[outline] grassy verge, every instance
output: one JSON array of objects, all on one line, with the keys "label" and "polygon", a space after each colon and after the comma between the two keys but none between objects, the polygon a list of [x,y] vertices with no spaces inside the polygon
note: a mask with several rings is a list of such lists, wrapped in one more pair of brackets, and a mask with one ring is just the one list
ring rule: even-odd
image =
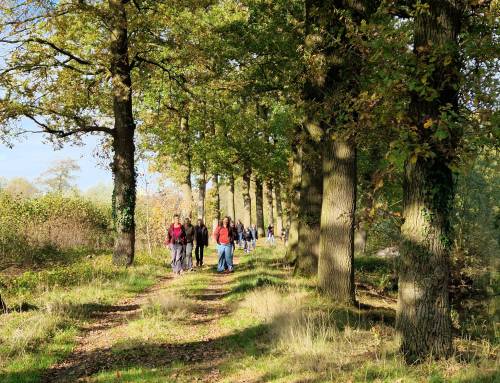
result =
[{"label": "grassy verge", "polygon": [[485,382],[499,382],[499,344],[493,339],[470,340],[466,336],[455,339],[456,351],[454,357],[446,361],[429,361],[417,366],[406,366],[398,353],[399,340],[394,329],[395,313],[395,302],[388,293],[382,294],[383,288],[379,282],[391,274],[392,266],[384,260],[362,258],[356,260],[358,272],[357,279],[368,289],[358,289],[359,308],[337,306],[320,295],[314,287],[314,280],[294,277],[285,267],[278,264],[283,250],[277,249],[271,254],[265,249],[252,257],[244,258],[228,299],[232,301],[236,309],[221,322],[238,334],[236,342],[226,342],[224,346],[232,357],[221,366],[225,382],[249,381],[256,382],[452,382],[460,383]]},{"label": "grassy verge", "polygon": [[62,359],[72,350],[78,330],[85,323],[92,320],[96,313],[126,297],[135,295],[155,283],[158,277],[165,274],[163,254],[159,253],[151,257],[143,253],[138,255],[134,266],[126,269],[113,267],[110,254],[98,254],[88,258],[78,256],[73,263],[66,263],[43,269],[36,272],[26,272],[15,275],[0,275],[0,282],[3,294],[12,311],[2,316],[0,326],[0,382],[36,382],[44,370],[57,361]]},{"label": "grassy verge", "polygon": [[[218,276],[213,267],[174,279],[163,289],[155,292],[142,306],[140,315],[106,332],[110,347],[109,351],[103,350],[107,359],[104,367],[88,378],[88,382],[196,382],[323,382],[397,382],[401,383],[426,382],[473,383],[500,382],[498,338],[472,337],[466,333],[455,339],[455,356],[445,361],[429,361],[416,366],[406,366],[398,353],[398,337],[394,329],[395,313],[394,293],[382,283],[393,271],[390,261],[366,258],[356,259],[359,307],[337,306],[317,292],[315,279],[292,276],[292,270],[280,262],[284,249],[259,247],[254,254],[244,255],[238,250],[239,258],[235,273],[229,276]],[[166,272],[160,262],[141,254],[135,267],[125,271],[113,268],[106,257],[82,261],[82,270],[91,265],[94,274],[77,273],[72,282],[67,278],[64,287],[48,269],[45,277],[35,283],[8,282],[16,286],[17,294],[8,298],[38,306],[37,310],[8,314],[8,320],[0,326],[0,357],[9,359],[1,364],[0,382],[35,381],[38,373],[70,350],[78,325],[92,319],[90,313],[125,296],[134,294],[152,284],[157,276]],[[210,253],[207,263],[215,263],[214,255]]]}]

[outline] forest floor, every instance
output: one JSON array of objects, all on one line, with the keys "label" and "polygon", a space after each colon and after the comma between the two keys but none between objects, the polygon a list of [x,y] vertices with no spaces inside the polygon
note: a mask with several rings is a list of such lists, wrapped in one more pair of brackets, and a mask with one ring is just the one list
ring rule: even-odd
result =
[{"label": "forest floor", "polygon": [[[252,382],[400,382],[500,382],[497,342],[465,336],[456,338],[456,355],[450,360],[438,362],[430,361],[417,366],[406,366],[397,352],[398,340],[394,329],[396,296],[381,289],[391,275],[388,261],[367,257],[357,259],[358,307],[335,306],[317,292],[314,278],[293,277],[292,270],[282,263],[283,247],[271,249],[262,245],[250,256],[237,249],[235,274],[218,274],[215,269],[216,255],[212,249],[207,251],[205,268],[177,277],[172,276],[160,255],[153,257],[140,254],[135,266],[123,272],[111,269],[104,256],[81,260],[75,276],[64,267],[43,277],[28,275],[10,282],[18,293],[7,297],[20,308],[6,315],[0,326],[0,382]],[[71,276],[76,280],[72,286],[65,286]],[[92,265],[90,274],[84,278],[88,265]]]}]

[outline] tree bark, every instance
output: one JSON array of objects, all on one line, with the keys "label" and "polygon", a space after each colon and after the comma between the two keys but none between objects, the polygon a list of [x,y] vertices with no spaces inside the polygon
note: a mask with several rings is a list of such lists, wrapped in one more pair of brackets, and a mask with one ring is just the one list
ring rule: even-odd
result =
[{"label": "tree bark", "polygon": [[250,193],[251,181],[251,176],[252,172],[251,168],[247,167],[243,175],[243,194],[244,210],[243,223],[245,227],[249,227],[251,224],[251,197]]},{"label": "tree bark", "polygon": [[[403,211],[404,223],[401,228],[402,242],[400,249],[399,287],[396,327],[402,338],[401,350],[407,362],[411,363],[421,361],[430,356],[436,358],[449,356],[452,349],[451,321],[448,289],[450,233],[450,214],[454,192],[453,178],[450,164],[453,160],[459,134],[453,124],[454,116],[452,112],[443,119],[443,113],[458,111],[458,93],[460,77],[458,38],[463,10],[460,1],[429,0],[424,2],[428,7],[425,12],[416,13],[414,24],[414,54],[416,58],[415,82],[425,88],[433,88],[433,95],[412,92],[409,111],[412,124],[416,127],[414,137],[409,144],[413,147],[427,146],[434,156],[419,156],[416,151],[406,160],[403,189]],[[445,129],[446,137],[436,137],[437,129]]]},{"label": "tree bark", "polygon": [[299,211],[300,197],[302,173],[302,145],[299,139],[295,144],[293,149],[291,189],[291,196],[289,217],[290,223],[289,236],[286,253],[286,261],[292,264],[297,260],[298,243],[299,222],[298,215]]},{"label": "tree bark", "polygon": [[265,232],[264,228],[264,224],[263,193],[263,183],[261,178],[257,176],[255,179],[255,192],[256,214],[256,224],[258,232],[258,237],[263,237]]},{"label": "tree bark", "polygon": [[273,184],[271,180],[266,181],[266,196],[268,208],[268,225],[270,225],[274,226],[274,213],[273,192]]},{"label": "tree bark", "polygon": [[114,153],[112,169],[114,180],[113,205],[115,232],[115,238],[113,256],[113,264],[118,265],[129,265],[133,263],[135,247],[135,218],[136,192],[136,178],[134,158],[135,150],[134,136],[135,130],[135,125],[132,108],[132,87],[128,51],[127,15],[124,3],[120,0],[109,0],[111,31],[110,43],[113,104],[114,122],[113,147]]},{"label": "tree bark", "polygon": [[206,188],[206,183],[207,185],[206,174],[204,170],[198,180],[198,218],[203,220],[204,222],[205,218],[205,210]]},{"label": "tree bark", "polygon": [[7,306],[5,302],[2,298],[0,294],[0,314],[8,312],[7,311]]},{"label": "tree bark", "polygon": [[276,218],[277,222],[276,229],[276,235],[281,237],[282,233],[283,225],[283,212],[282,208],[281,191],[281,186],[278,181],[277,183],[276,181],[274,189],[276,205]]},{"label": "tree bark", "polygon": [[213,213],[212,211],[213,220],[212,225],[214,231],[216,228],[221,218],[220,205],[220,193],[219,176],[216,172],[213,176],[213,180],[214,196]]},{"label": "tree bark", "polygon": [[193,204],[193,198],[191,177],[192,173],[191,154],[189,148],[189,119],[187,115],[180,116],[180,130],[184,141],[187,148],[187,153],[185,158],[185,162],[181,164],[180,168],[181,178],[181,191],[182,195],[181,210],[180,215],[184,218],[192,218]]},{"label": "tree bark", "polygon": [[320,253],[318,269],[319,285],[323,291],[334,300],[338,302],[351,304],[355,303],[354,274],[353,262],[354,256],[354,237],[357,181],[356,172],[356,148],[354,140],[342,140],[338,139],[325,141],[323,155],[323,199],[321,215]]},{"label": "tree bark", "polygon": [[235,180],[233,175],[232,173],[229,179],[229,183],[228,204],[228,214],[234,222],[236,220],[235,203]]},{"label": "tree bark", "polygon": [[295,273],[307,275],[313,275],[317,273],[319,254],[319,244],[322,200],[323,180],[321,154],[316,148],[318,144],[309,138],[304,140],[302,156],[302,168],[300,198],[298,217],[299,226],[298,229],[298,237],[297,256],[295,264]]}]

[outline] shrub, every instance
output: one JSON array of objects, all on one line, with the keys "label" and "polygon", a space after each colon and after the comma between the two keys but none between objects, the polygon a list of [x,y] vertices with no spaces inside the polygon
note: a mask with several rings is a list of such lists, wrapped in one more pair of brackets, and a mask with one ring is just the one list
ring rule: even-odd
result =
[{"label": "shrub", "polygon": [[37,264],[49,260],[60,258],[66,250],[78,248],[97,250],[108,248],[111,243],[111,213],[108,207],[93,203],[80,197],[69,197],[53,194],[48,194],[34,199],[25,199],[0,192],[0,252],[2,256],[0,270],[11,264]]}]

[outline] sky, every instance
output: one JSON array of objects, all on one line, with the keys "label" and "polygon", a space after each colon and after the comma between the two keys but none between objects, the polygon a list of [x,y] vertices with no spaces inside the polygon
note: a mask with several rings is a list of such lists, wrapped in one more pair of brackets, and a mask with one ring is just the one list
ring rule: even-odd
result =
[{"label": "sky", "polygon": [[33,181],[51,166],[55,160],[71,158],[77,162],[81,169],[79,172],[75,173],[75,177],[74,181],[81,190],[86,190],[90,187],[100,184],[112,184],[112,178],[110,170],[103,167],[95,157],[95,150],[99,143],[99,138],[95,136],[91,136],[83,137],[83,146],[74,146],[67,144],[61,149],[57,149],[50,143],[44,143],[42,134],[29,134],[17,141],[15,141],[12,149],[0,144],[0,176],[9,179],[16,177],[22,177],[27,179]]}]

